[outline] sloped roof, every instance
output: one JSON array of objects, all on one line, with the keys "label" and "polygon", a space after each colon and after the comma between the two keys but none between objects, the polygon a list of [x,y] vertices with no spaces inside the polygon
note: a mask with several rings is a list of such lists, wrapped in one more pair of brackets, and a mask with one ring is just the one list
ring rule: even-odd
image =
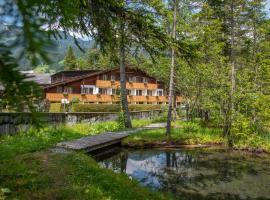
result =
[{"label": "sloped roof", "polygon": [[65,71],[60,71],[52,75],[53,76],[60,74],[71,75],[79,76],[98,72],[101,70],[63,70]]},{"label": "sloped roof", "polygon": [[51,75],[49,73],[39,74],[33,73],[35,74],[26,74],[26,78],[27,76],[26,80],[29,81],[33,81],[40,85],[47,85],[51,84]]},{"label": "sloped roof", "polygon": [[[94,76],[102,74],[107,72],[116,71],[114,70],[119,70],[118,66],[117,68],[115,68],[99,71],[92,73],[80,76],[75,77],[68,80],[63,81],[54,83],[44,88],[45,89],[46,89],[57,86],[65,84],[74,82],[80,80]],[[126,66],[126,69],[134,69],[140,71],[144,73],[148,76],[152,78],[155,78],[153,77],[152,77],[146,74],[145,72],[138,68],[134,66]],[[161,82],[163,81],[158,81]]]},{"label": "sloped roof", "polygon": [[[27,73],[23,72],[23,75],[24,73],[26,77],[25,81],[32,81],[38,84],[39,85],[43,86],[50,85],[51,83],[51,78],[49,73],[40,74],[34,73]],[[5,88],[0,82],[0,91],[6,90],[5,89]]]},{"label": "sloped roof", "polygon": [[102,71],[97,71],[97,72],[84,75],[75,77],[68,80],[63,81],[55,83],[52,84],[44,88],[45,89],[53,87],[60,85],[66,84],[69,83],[80,80],[86,78],[97,75],[112,71],[117,69],[119,68],[114,68],[116,69],[110,69]]}]

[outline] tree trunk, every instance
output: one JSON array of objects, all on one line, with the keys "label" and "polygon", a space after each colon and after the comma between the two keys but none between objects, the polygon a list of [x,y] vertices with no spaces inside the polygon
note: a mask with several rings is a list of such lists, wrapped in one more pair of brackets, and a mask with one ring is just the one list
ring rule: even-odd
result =
[{"label": "tree trunk", "polygon": [[124,123],[125,127],[128,128],[132,128],[132,127],[129,110],[128,105],[127,95],[126,86],[126,82],[125,63],[125,55],[124,36],[124,24],[122,23],[120,27],[121,34],[120,49],[120,81],[121,99],[121,105],[123,113]]},{"label": "tree trunk", "polygon": [[[173,107],[174,89],[174,80],[175,62],[175,51],[174,46],[172,46],[171,51],[171,62],[170,75],[169,92],[169,100],[168,98],[169,103],[167,119],[166,134],[168,136],[172,135],[171,134],[171,129],[172,113]],[[177,6],[177,0],[173,0],[174,4],[173,24],[172,37],[173,40],[175,40],[176,36],[176,24]]]},{"label": "tree trunk", "polygon": [[234,119],[234,115],[235,105],[234,106],[235,98],[234,100],[236,85],[236,80],[235,61],[235,27],[234,10],[235,12],[234,6],[234,2],[232,1],[230,6],[231,18],[231,45],[230,56],[231,74],[231,87],[230,96],[229,115],[229,122],[227,122],[227,126],[228,126],[226,131],[227,135],[228,141],[229,146],[232,146],[231,133],[231,127]]}]

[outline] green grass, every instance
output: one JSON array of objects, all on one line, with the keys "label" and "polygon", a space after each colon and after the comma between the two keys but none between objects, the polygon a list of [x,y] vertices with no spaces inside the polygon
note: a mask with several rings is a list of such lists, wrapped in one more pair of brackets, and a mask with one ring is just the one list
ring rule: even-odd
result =
[{"label": "green grass", "polygon": [[212,128],[203,128],[196,124],[187,122],[185,123],[183,122],[176,125],[180,127],[172,129],[171,137],[170,138],[166,136],[164,128],[152,130],[146,130],[142,131],[130,136],[123,141],[124,145],[132,146],[141,147],[153,144],[167,144],[164,142],[171,142],[174,144],[193,144],[191,145],[198,144],[220,144],[224,142],[224,140],[221,136],[221,130]]},{"label": "green grass", "polygon": [[[79,138],[84,136],[93,135],[109,131],[113,132],[123,130],[123,127],[119,126],[119,123],[115,121],[108,121],[106,122],[101,122],[92,124],[86,123],[77,124],[70,126],[63,125],[51,126],[47,126],[41,129],[31,128],[28,132],[23,132],[13,136],[8,136],[0,137],[0,160],[8,156],[13,156],[19,154],[30,152],[38,151],[52,147],[59,142],[66,141]],[[150,124],[152,120],[132,120],[132,123],[135,128],[141,127]]]},{"label": "green grass", "polygon": [[[68,126],[46,127],[39,130],[33,128],[26,133],[22,133],[12,136],[5,136],[0,138],[0,199],[95,199],[167,199],[158,193],[150,191],[142,187],[135,181],[131,180],[124,174],[116,174],[109,170],[100,168],[95,161],[85,154],[79,153],[71,153],[65,154],[53,153],[47,149],[53,147],[56,143],[81,137],[87,135],[92,135],[107,131],[117,131],[121,129],[116,122],[103,122],[90,125],[88,124],[77,124],[73,126]],[[149,124],[151,120],[133,120],[134,127],[139,127]]]},{"label": "green grass", "polygon": [[42,152],[30,153],[16,156],[16,160],[9,159],[0,163],[0,186],[2,193],[2,197],[4,196],[8,199],[76,199],[80,200],[85,199],[124,199],[165,199],[161,194],[152,192],[142,187],[137,182],[130,180],[125,174],[115,174],[110,170],[99,167],[95,161],[85,154],[80,153],[58,154],[47,151],[40,151]]}]

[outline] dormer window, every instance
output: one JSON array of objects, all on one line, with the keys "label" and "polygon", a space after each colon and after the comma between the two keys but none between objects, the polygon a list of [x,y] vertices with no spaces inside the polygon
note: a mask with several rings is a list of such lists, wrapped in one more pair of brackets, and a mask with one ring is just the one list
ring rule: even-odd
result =
[{"label": "dormer window", "polygon": [[143,78],[143,83],[148,83],[148,78],[144,77]]},{"label": "dormer window", "polygon": [[115,75],[111,75],[111,81],[115,81],[116,79]]},{"label": "dormer window", "polygon": [[142,83],[143,82],[143,78],[141,77],[135,77],[137,83]]},{"label": "dormer window", "polygon": [[108,79],[107,74],[102,74],[101,79],[102,80],[107,80]]}]

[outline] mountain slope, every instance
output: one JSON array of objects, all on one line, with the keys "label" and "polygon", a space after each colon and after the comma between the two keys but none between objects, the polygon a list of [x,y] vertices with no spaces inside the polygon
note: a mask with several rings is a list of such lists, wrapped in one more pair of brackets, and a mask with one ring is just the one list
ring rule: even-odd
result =
[{"label": "mountain slope", "polygon": [[[83,53],[76,45],[72,36],[68,34],[66,35],[62,32],[60,32],[62,39],[57,39],[57,40],[53,38],[52,40],[54,44],[52,48],[48,49],[47,48],[48,57],[50,58],[50,62],[49,64],[51,69],[55,70],[59,70],[63,67],[59,62],[63,60],[69,45],[70,46],[72,47],[76,56],[80,56],[84,54]],[[17,35],[21,32],[20,27],[12,25],[8,25],[0,24],[0,33],[4,35],[4,37],[0,37],[0,42],[7,44],[11,44],[16,39],[16,35]],[[25,56],[20,60],[19,65],[20,70],[29,70],[34,68],[32,67],[30,63],[26,56]],[[89,49],[93,46],[94,42],[93,40],[87,41],[77,38],[78,43],[81,48],[85,50]],[[19,51],[23,48],[23,44],[17,43],[16,42],[16,47],[12,49],[13,55],[17,55]]]}]

